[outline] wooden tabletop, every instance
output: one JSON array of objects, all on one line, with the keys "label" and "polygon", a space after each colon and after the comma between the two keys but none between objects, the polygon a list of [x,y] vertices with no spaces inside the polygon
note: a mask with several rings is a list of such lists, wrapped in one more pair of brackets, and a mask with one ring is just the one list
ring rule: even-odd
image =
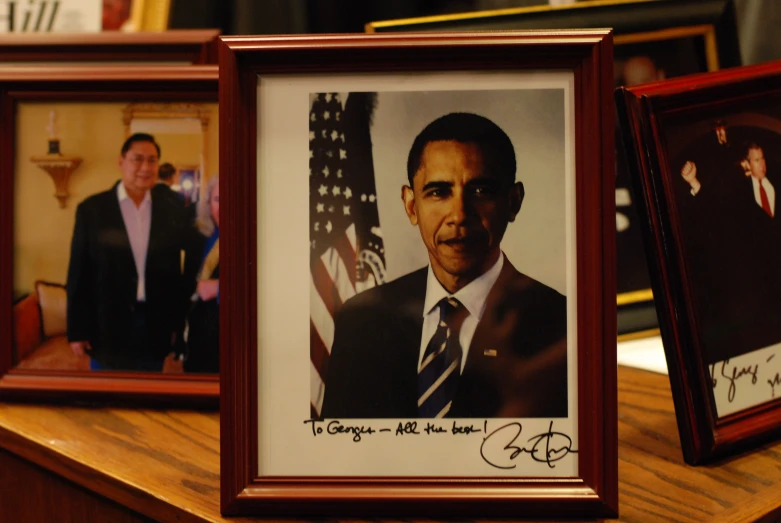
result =
[{"label": "wooden tabletop", "polygon": [[[167,411],[0,404],[0,447],[150,518],[160,521],[250,521],[245,518],[223,519],[219,513],[219,414],[191,411]],[[667,376],[619,366],[619,433],[620,521],[634,522],[659,520],[684,522],[717,521],[778,520],[781,516],[781,510],[772,514],[781,504],[781,442],[775,442],[710,466],[690,467],[683,462]]]}]

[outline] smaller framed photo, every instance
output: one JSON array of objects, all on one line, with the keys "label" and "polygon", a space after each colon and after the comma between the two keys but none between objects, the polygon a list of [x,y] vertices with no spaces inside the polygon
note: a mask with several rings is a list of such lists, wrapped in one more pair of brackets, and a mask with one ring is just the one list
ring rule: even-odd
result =
[{"label": "smaller framed photo", "polygon": [[7,400],[114,402],[159,405],[216,406],[219,392],[219,227],[217,66],[71,66],[67,67],[1,67],[0,71],[0,297],[0,398]]},{"label": "smaller framed photo", "polygon": [[161,32],[132,32],[106,31],[99,33],[18,33],[0,34],[0,66],[65,65],[118,65],[122,64],[133,65],[159,64],[164,65],[216,64],[216,42],[220,31],[216,29],[184,29]]},{"label": "smaller framed photo", "polygon": [[223,309],[221,384],[221,495],[224,514],[455,516],[524,515],[612,517],[617,512],[616,367],[613,212],[613,122],[610,30],[278,37],[225,37],[221,39],[221,168],[225,191]]},{"label": "smaller framed photo", "polygon": [[781,280],[776,271],[781,258],[778,249],[779,219],[775,188],[781,184],[777,179],[781,164],[781,61],[616,90],[623,139],[648,247],[653,287],[685,461],[696,465],[756,444],[760,441],[781,434],[781,290]]},{"label": "smaller framed photo", "polygon": [[[614,53],[613,62],[615,86],[628,86],[741,65],[733,0],[596,0],[553,6],[537,6],[367,23],[366,32],[443,31],[457,30],[466,31],[525,29],[563,29],[575,27],[612,27],[614,32]],[[624,157],[619,149],[617,156],[615,190],[616,210],[618,335],[622,340],[657,334],[658,327],[640,224],[641,217],[637,211]]]}]

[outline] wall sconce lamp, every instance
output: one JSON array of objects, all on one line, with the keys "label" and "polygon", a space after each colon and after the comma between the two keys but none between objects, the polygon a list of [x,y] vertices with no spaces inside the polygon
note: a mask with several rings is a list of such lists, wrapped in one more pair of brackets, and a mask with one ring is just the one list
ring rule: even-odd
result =
[{"label": "wall sconce lamp", "polygon": [[49,124],[46,129],[49,133],[48,150],[47,155],[30,157],[32,162],[50,175],[55,185],[55,192],[54,196],[58,199],[60,208],[65,208],[67,200],[69,196],[68,187],[70,176],[81,163],[81,158],[67,156],[60,154],[60,143],[57,137],[56,122],[56,114],[53,109],[50,113]]}]

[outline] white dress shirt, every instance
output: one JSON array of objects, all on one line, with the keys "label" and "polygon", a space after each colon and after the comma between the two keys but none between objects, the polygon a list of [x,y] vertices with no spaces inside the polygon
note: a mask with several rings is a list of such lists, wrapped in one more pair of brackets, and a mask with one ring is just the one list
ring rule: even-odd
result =
[{"label": "white dress shirt", "polygon": [[145,271],[151,225],[152,205],[150,191],[146,191],[144,198],[138,208],[128,195],[123,182],[120,182],[117,187],[117,196],[125,227],[132,251],[138,278],[137,291],[137,301],[141,302],[145,301]]},{"label": "white dress shirt", "polygon": [[[775,216],[775,193],[774,188],[768,179],[764,177],[761,182],[767,195],[772,215]],[[759,186],[760,182],[756,177],[751,176],[755,200],[758,206],[762,208],[761,196]]]},{"label": "white dress shirt", "polygon": [[466,308],[469,313],[462,324],[459,336],[459,341],[462,348],[461,371],[463,371],[471,342],[478,324],[484,312],[488,294],[497,280],[503,266],[504,254],[500,253],[497,261],[489,270],[454,294],[450,294],[438,281],[429,263],[424,308],[424,318],[418,362],[418,370],[430,340],[436,331],[440,317],[440,309],[437,305],[443,298],[454,297]]}]

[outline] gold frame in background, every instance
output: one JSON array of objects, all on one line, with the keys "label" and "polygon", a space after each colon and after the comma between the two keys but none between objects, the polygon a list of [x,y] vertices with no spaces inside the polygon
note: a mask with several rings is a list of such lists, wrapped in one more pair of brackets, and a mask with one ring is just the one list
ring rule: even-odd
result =
[{"label": "gold frame in background", "polygon": [[462,20],[474,20],[504,16],[521,15],[533,13],[566,11],[591,7],[630,4],[640,4],[654,2],[658,0],[594,0],[561,5],[539,5],[526,7],[508,8],[460,13],[441,15],[437,15],[380,21],[368,22],[364,27],[366,33],[377,33],[376,29],[380,29],[404,26],[422,25],[443,22],[452,22]]},{"label": "gold frame in background", "polygon": [[133,0],[130,19],[132,31],[159,32],[165,31],[168,29],[172,0]]}]

